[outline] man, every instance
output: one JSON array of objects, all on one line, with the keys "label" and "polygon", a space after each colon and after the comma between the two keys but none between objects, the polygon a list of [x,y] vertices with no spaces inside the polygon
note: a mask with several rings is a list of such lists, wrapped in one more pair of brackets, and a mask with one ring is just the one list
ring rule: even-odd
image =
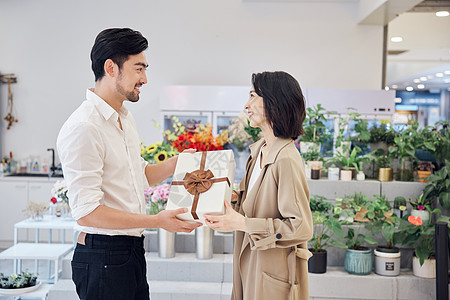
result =
[{"label": "man", "polygon": [[124,101],[138,102],[141,86],[147,83],[146,72],[148,65],[143,51],[147,49],[149,43],[139,32],[126,28],[113,28],[99,32],[91,52],[92,67],[95,77],[95,88],[87,90],[86,100],[69,118],[62,127],[57,140],[57,146],[68,188],[68,193],[73,216],[77,222],[77,230],[81,231],[72,261],[72,276],[80,299],[149,299],[149,289],[147,281],[142,232],[144,228],[155,228],[160,227],[172,232],[176,231],[189,232],[202,224],[197,223],[193,224],[178,220],[175,215],[188,211],[183,208],[171,211],[163,211],[156,215],[145,215],[144,188],[162,181],[174,173],[177,157],[155,165],[149,165],[140,156],[140,141],[133,116],[123,105]]}]

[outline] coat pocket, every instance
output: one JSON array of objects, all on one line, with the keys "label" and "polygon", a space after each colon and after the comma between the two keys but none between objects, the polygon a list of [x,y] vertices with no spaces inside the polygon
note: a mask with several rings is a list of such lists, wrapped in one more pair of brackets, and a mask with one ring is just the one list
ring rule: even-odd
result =
[{"label": "coat pocket", "polygon": [[86,263],[81,263],[71,261],[72,271],[72,277],[74,284],[75,282],[76,290],[78,295],[81,300],[86,299],[87,295],[88,281],[88,277],[89,265]]},{"label": "coat pocket", "polygon": [[274,276],[267,273],[263,272],[262,298],[263,299],[275,299],[280,300],[289,299],[289,295],[291,286],[290,283],[277,278]]}]

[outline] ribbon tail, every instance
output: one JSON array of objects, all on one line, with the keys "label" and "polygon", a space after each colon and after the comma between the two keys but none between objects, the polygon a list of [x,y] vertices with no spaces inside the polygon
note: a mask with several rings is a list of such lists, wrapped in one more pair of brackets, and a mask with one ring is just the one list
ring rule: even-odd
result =
[{"label": "ribbon tail", "polygon": [[199,193],[196,193],[194,197],[191,211],[191,215],[193,216],[194,220],[198,220],[199,219],[197,214],[196,211],[198,203],[199,197]]}]

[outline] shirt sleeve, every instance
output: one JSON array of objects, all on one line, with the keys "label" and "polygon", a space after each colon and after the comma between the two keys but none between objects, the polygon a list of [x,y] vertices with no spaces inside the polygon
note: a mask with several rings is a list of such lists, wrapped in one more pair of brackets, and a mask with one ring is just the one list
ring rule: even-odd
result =
[{"label": "shirt sleeve", "polygon": [[274,248],[285,248],[294,246],[307,241],[312,237],[313,229],[312,217],[309,205],[309,188],[308,188],[305,174],[300,162],[294,162],[288,158],[281,158],[271,170],[276,181],[277,187],[277,202],[279,212],[283,218],[246,218],[245,222],[249,231],[251,250],[262,250]]},{"label": "shirt sleeve", "polygon": [[102,145],[102,137],[96,128],[91,123],[79,123],[70,128],[64,128],[58,138],[57,147],[68,189],[69,204],[71,208],[73,218],[77,220],[89,214],[101,204],[103,197],[103,193],[101,189],[102,183],[104,151]]}]

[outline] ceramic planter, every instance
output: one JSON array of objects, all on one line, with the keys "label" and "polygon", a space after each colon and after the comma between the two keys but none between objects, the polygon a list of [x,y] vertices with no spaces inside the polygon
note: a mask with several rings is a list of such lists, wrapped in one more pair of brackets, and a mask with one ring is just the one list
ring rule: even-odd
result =
[{"label": "ceramic planter", "polygon": [[391,168],[379,168],[378,173],[378,180],[381,181],[385,182],[388,181],[393,181],[393,169]]},{"label": "ceramic planter", "polygon": [[361,275],[365,275],[371,273],[372,269],[372,250],[369,249],[365,250],[361,250],[347,249],[346,251],[344,265],[346,271],[352,274]]},{"label": "ceramic planter", "polygon": [[161,228],[158,228],[158,243],[159,247],[158,249],[159,257],[164,258],[173,258],[175,255],[175,233],[173,232],[169,232]]},{"label": "ceramic planter", "polygon": [[363,171],[359,171],[356,176],[356,179],[359,181],[364,181],[365,179],[365,175]]},{"label": "ceramic planter", "polygon": [[330,167],[329,169],[328,167],[328,180],[339,180],[339,168],[335,167],[334,168]]},{"label": "ceramic planter", "polygon": [[341,180],[344,181],[351,181],[352,179],[352,171],[350,170],[341,170],[340,172]]},{"label": "ceramic planter", "polygon": [[421,218],[423,223],[425,224],[429,223],[430,216],[430,212],[426,210],[418,210],[414,209],[411,211],[411,215],[416,217],[420,217]]},{"label": "ceramic planter", "polygon": [[326,273],[327,263],[327,252],[328,251],[324,250],[321,252],[314,252],[313,249],[309,249],[313,255],[312,256],[308,261],[308,272],[311,273]]},{"label": "ceramic planter", "polygon": [[415,256],[413,256],[413,260],[412,264],[413,274],[418,277],[425,278],[432,278],[430,279],[436,278],[436,261],[434,258],[425,260],[423,265],[421,267],[420,264],[419,259]]},{"label": "ceramic planter", "polygon": [[378,247],[374,252],[374,261],[375,273],[385,276],[398,276],[400,273],[400,262],[401,254],[398,248],[391,249]]},{"label": "ceramic planter", "polygon": [[429,182],[425,179],[433,173],[430,171],[422,171],[418,170],[417,172],[419,180],[419,182],[425,183]]}]

